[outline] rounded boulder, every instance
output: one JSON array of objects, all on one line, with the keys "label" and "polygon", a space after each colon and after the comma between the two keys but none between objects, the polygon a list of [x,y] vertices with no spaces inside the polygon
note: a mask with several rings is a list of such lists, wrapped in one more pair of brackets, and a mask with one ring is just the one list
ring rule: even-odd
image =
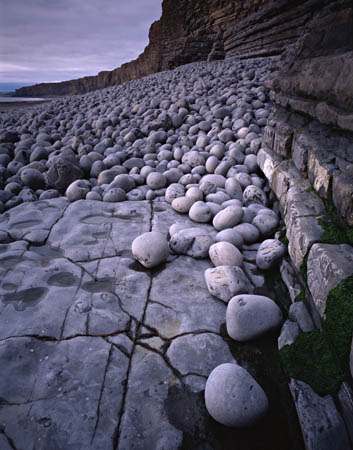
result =
[{"label": "rounded boulder", "polygon": [[144,267],[149,268],[155,267],[166,261],[169,254],[169,248],[167,240],[165,235],[159,232],[146,232],[136,238],[135,239],[132,244],[132,253],[135,259],[143,265]]},{"label": "rounded boulder", "polygon": [[268,400],[266,395],[262,388],[248,372],[237,364],[225,363],[218,366],[211,372],[206,383],[205,392],[205,401],[207,410],[214,420],[226,426],[239,428],[251,426],[265,415],[268,409]]},{"label": "rounded boulder", "polygon": [[282,314],[280,309],[272,299],[264,296],[248,294],[243,294],[234,296],[229,302],[226,313],[226,325],[229,336],[236,341],[245,342],[256,338],[275,328],[279,327],[282,321]]}]

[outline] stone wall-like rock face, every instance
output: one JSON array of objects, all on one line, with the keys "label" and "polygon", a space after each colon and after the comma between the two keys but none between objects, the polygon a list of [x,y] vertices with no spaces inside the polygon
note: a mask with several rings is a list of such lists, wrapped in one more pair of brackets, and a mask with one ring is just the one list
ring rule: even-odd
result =
[{"label": "stone wall-like rock face", "polygon": [[102,71],[98,75],[57,83],[44,83],[16,90],[17,96],[55,96],[80,94],[113,85],[118,84],[195,61],[221,59],[228,57],[280,56],[285,53],[298,41],[303,41],[303,54],[312,52],[313,43],[319,44],[316,53],[324,55],[338,49],[342,51],[348,49],[351,44],[351,0],[282,0],[278,1],[268,0],[193,0],[164,0],[161,19],[152,24],[149,34],[149,44],[138,58],[112,71]]}]

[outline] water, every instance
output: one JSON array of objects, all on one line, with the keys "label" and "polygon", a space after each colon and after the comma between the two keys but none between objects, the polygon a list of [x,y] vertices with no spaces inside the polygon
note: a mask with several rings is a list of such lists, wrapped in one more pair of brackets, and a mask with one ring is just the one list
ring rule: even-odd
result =
[{"label": "water", "polygon": [[0,96],[0,103],[19,102],[28,102],[43,101],[46,99],[41,98],[37,98],[21,97]]}]

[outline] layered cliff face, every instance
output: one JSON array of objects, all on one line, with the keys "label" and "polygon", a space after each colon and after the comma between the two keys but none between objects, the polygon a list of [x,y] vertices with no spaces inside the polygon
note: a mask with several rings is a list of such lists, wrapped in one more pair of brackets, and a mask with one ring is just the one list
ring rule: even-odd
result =
[{"label": "layered cliff face", "polygon": [[16,90],[18,96],[47,96],[80,94],[142,77],[149,74],[173,68],[183,64],[206,59],[212,60],[227,57],[236,57],[247,58],[261,56],[279,56],[285,53],[299,41],[302,45],[303,37],[309,33],[311,37],[306,43],[310,53],[314,43],[319,47],[317,51],[323,54],[329,52],[334,48],[345,49],[351,45],[351,0],[282,0],[278,1],[268,0],[163,0],[161,19],[152,24],[149,34],[149,44],[138,58],[112,71],[104,71],[96,75],[59,83],[45,83]]}]

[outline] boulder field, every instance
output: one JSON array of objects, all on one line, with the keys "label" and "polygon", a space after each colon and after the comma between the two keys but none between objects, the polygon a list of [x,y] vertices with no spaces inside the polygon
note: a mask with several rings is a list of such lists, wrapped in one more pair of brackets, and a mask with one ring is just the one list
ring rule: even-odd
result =
[{"label": "boulder field", "polygon": [[242,61],[230,59],[219,62],[198,62],[81,96],[64,97],[30,109],[7,112],[0,116],[0,356],[3,368],[0,383],[0,448],[21,450],[80,449],[122,450],[233,449],[304,449],[302,439],[284,375],[273,352],[286,310],[266,281],[267,271],[276,270],[287,249],[279,239],[280,214],[257,159],[271,106],[265,84],[277,64],[269,59]]}]

